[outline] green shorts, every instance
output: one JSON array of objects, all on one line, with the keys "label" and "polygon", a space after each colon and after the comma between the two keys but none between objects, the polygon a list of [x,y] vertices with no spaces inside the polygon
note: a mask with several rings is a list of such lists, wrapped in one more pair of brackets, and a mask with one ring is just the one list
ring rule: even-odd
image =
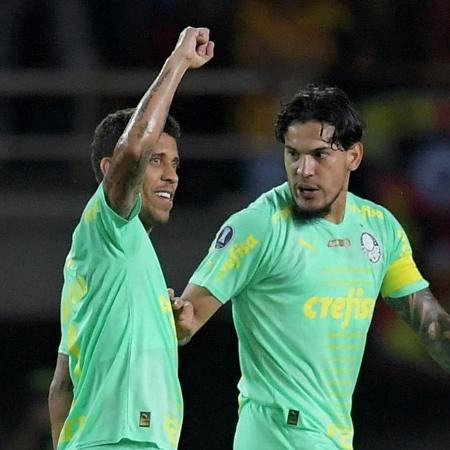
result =
[{"label": "green shorts", "polygon": [[287,418],[285,412],[280,408],[273,408],[260,405],[246,399],[241,405],[239,414],[239,418],[234,440],[233,450],[340,450],[333,441],[320,432],[287,424]]}]

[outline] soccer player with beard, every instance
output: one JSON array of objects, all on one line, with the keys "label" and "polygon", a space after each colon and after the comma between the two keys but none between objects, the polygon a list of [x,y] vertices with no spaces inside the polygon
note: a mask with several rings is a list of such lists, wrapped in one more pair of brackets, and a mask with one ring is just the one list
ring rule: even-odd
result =
[{"label": "soccer player with beard", "polygon": [[348,191],[350,174],[358,168],[363,157],[362,121],[346,94],[337,88],[310,86],[298,92],[283,108],[278,117],[275,130],[277,138],[284,146],[284,160],[288,181],[264,194],[246,208],[231,216],[219,231],[206,257],[195,272],[180,299],[173,299],[179,344],[186,343],[223,303],[232,300],[234,321],[238,336],[241,373],[239,418],[234,443],[234,450],[348,450],[353,449],[352,398],[377,297],[381,293],[387,303],[418,333],[429,352],[445,369],[450,370],[450,318],[433,296],[414,262],[410,245],[404,230],[391,213],[383,207]]}]

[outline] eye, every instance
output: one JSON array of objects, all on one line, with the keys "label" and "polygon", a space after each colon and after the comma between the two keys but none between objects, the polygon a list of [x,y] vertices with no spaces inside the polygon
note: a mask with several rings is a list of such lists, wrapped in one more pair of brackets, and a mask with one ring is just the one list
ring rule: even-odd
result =
[{"label": "eye", "polygon": [[290,158],[294,160],[298,159],[298,152],[292,148],[286,147],[285,149],[286,153],[290,156]]},{"label": "eye", "polygon": [[327,150],[318,150],[314,152],[314,157],[319,160],[320,160],[324,159],[329,156],[329,151]]},{"label": "eye", "polygon": [[150,164],[156,167],[158,167],[160,166],[162,162],[162,158],[159,156],[154,156],[150,158]]}]

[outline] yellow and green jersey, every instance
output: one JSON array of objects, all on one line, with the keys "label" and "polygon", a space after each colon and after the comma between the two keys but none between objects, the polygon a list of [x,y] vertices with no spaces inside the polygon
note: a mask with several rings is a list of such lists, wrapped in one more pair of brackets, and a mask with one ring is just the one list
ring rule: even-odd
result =
[{"label": "yellow and green jersey", "polygon": [[172,311],[163,274],[156,254],[147,233],[138,216],[142,202],[139,197],[128,219],[121,218],[107,205],[102,184],[88,203],[74,232],[70,251],[65,261],[61,309],[62,338],[59,351],[68,355],[74,396],[72,405],[59,439],[58,450],[80,450],[95,445],[115,443],[123,439],[139,442],[152,443],[165,450],[176,450],[180,433],[183,411],[182,399],[178,376],[178,351]]},{"label": "yellow and green jersey", "polygon": [[230,217],[218,233],[207,255],[191,279],[192,283],[206,287],[221,303],[232,299],[234,323],[238,334],[242,377],[238,385],[242,399],[283,410],[287,425],[320,432],[329,438],[331,448],[352,449],[353,429],[351,415],[352,396],[360,367],[369,327],[378,293],[391,297],[400,297],[424,288],[428,285],[415,266],[408,240],[401,226],[389,211],[378,205],[348,193],[344,220],[338,225],[323,219],[303,221],[293,212],[291,191],[286,183],[263,195],[248,207]]}]

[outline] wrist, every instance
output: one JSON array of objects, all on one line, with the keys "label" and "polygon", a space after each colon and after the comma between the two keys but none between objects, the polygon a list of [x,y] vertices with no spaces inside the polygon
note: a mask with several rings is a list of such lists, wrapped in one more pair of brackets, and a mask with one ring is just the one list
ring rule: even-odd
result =
[{"label": "wrist", "polygon": [[189,59],[175,50],[171,53],[171,55],[167,58],[166,63],[166,65],[168,65],[172,67],[175,71],[181,71],[182,73],[186,72],[189,68],[190,67],[190,63]]}]

